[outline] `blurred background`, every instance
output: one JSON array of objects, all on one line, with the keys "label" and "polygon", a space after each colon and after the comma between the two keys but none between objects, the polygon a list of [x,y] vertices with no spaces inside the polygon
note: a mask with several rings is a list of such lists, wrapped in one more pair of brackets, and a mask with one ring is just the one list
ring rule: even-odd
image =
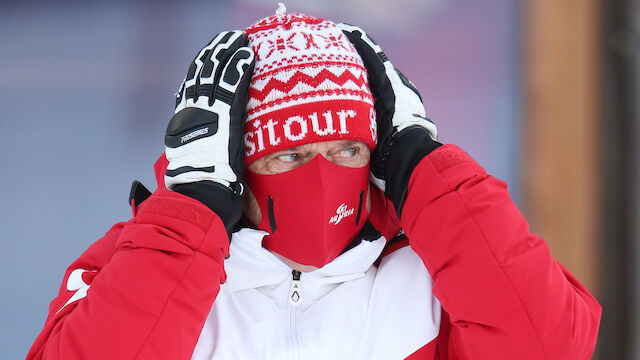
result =
[{"label": "blurred background", "polygon": [[[289,12],[301,12],[363,27],[379,42],[393,63],[411,79],[422,93],[428,115],[438,124],[441,141],[459,144],[494,175],[508,182],[513,198],[531,223],[531,228],[549,242],[554,256],[574,273],[604,306],[596,359],[640,359],[640,281],[637,276],[640,257],[640,190],[640,150],[635,139],[640,137],[639,103],[640,65],[640,1],[475,0],[300,0],[287,3]],[[152,164],[163,151],[164,130],[173,110],[173,95],[197,51],[219,31],[243,28],[276,11],[276,1],[253,0],[160,2],[0,2],[0,166],[3,170],[0,191],[0,348],[6,359],[22,359],[45,322],[49,301],[55,297],[66,267],[114,223],[131,217],[127,201],[131,181],[137,179],[155,189]]]}]

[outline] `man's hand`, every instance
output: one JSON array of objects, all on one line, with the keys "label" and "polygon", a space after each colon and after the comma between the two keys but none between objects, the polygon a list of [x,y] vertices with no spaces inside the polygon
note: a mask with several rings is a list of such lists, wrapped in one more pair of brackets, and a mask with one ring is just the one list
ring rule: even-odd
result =
[{"label": "man's hand", "polygon": [[227,31],[219,34],[199,52],[190,66],[185,79],[179,89],[176,101],[175,114],[170,121],[166,131],[165,140],[166,156],[169,162],[165,176],[165,183],[168,189],[193,197],[205,204],[218,214],[229,231],[241,216],[242,210],[241,194],[244,163],[243,130],[248,89],[254,65],[254,54],[248,46],[248,40],[243,31]]},{"label": "man's hand", "polygon": [[360,28],[346,24],[337,24],[359,52],[368,71],[370,88],[374,97],[377,116],[378,145],[372,154],[371,165],[372,182],[383,191],[388,198],[392,201],[399,216],[407,193],[409,179],[413,170],[421,159],[441,144],[436,141],[437,131],[435,124],[428,119],[419,93],[412,83],[393,66],[376,42],[372,39]]}]

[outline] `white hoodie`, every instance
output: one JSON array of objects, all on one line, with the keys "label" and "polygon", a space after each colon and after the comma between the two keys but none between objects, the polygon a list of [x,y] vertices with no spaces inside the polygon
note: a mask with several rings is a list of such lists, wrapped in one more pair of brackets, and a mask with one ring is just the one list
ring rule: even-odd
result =
[{"label": "white hoodie", "polygon": [[228,280],[223,284],[210,312],[193,353],[193,359],[403,359],[436,338],[439,330],[441,310],[439,301],[432,294],[432,279],[417,254],[407,246],[385,256],[377,267],[373,265],[383,251],[386,241],[383,237],[373,241],[363,241],[320,269],[300,274],[299,280],[295,280],[292,270],[272,253],[261,246],[262,238],[268,233],[252,229],[243,229],[233,234],[229,258],[224,262]]}]

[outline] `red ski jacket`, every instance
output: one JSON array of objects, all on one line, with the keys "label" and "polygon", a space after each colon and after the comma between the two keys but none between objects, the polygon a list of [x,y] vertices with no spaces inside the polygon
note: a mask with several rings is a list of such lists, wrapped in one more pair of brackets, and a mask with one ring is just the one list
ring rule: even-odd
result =
[{"label": "red ski jacket", "polygon": [[[528,230],[527,223],[510,198],[504,183],[490,176],[462,150],[452,145],[443,145],[419,162],[411,177],[400,223],[407,236],[409,245],[421,259],[433,280],[433,293],[442,306],[439,335],[407,359],[589,359],[594,349],[602,309],[590,293],[561,265],[552,258],[546,243]],[[159,189],[134,209],[134,218],[117,224],[89,248],[67,269],[57,297],[52,301],[44,327],[27,355],[27,359],[190,359],[206,320],[225,279],[224,260],[229,251],[229,241],[223,224],[216,214],[198,201],[166,189],[162,181],[166,159],[155,163]],[[270,354],[255,354],[259,358]]]}]

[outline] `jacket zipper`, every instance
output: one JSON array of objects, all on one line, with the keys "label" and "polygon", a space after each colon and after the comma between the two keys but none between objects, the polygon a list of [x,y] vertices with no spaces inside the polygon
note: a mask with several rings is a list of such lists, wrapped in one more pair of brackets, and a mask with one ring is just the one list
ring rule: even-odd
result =
[{"label": "jacket zipper", "polygon": [[289,294],[289,301],[292,306],[299,306],[301,303],[301,298],[300,287],[301,285],[300,280],[301,272],[293,269],[292,274],[292,281]]},{"label": "jacket zipper", "polygon": [[300,279],[301,275],[301,271],[293,270],[292,273],[292,280],[289,295],[289,331],[291,350],[289,359],[295,359],[297,360],[301,358],[297,329],[297,325],[298,307],[301,303],[301,283]]}]

